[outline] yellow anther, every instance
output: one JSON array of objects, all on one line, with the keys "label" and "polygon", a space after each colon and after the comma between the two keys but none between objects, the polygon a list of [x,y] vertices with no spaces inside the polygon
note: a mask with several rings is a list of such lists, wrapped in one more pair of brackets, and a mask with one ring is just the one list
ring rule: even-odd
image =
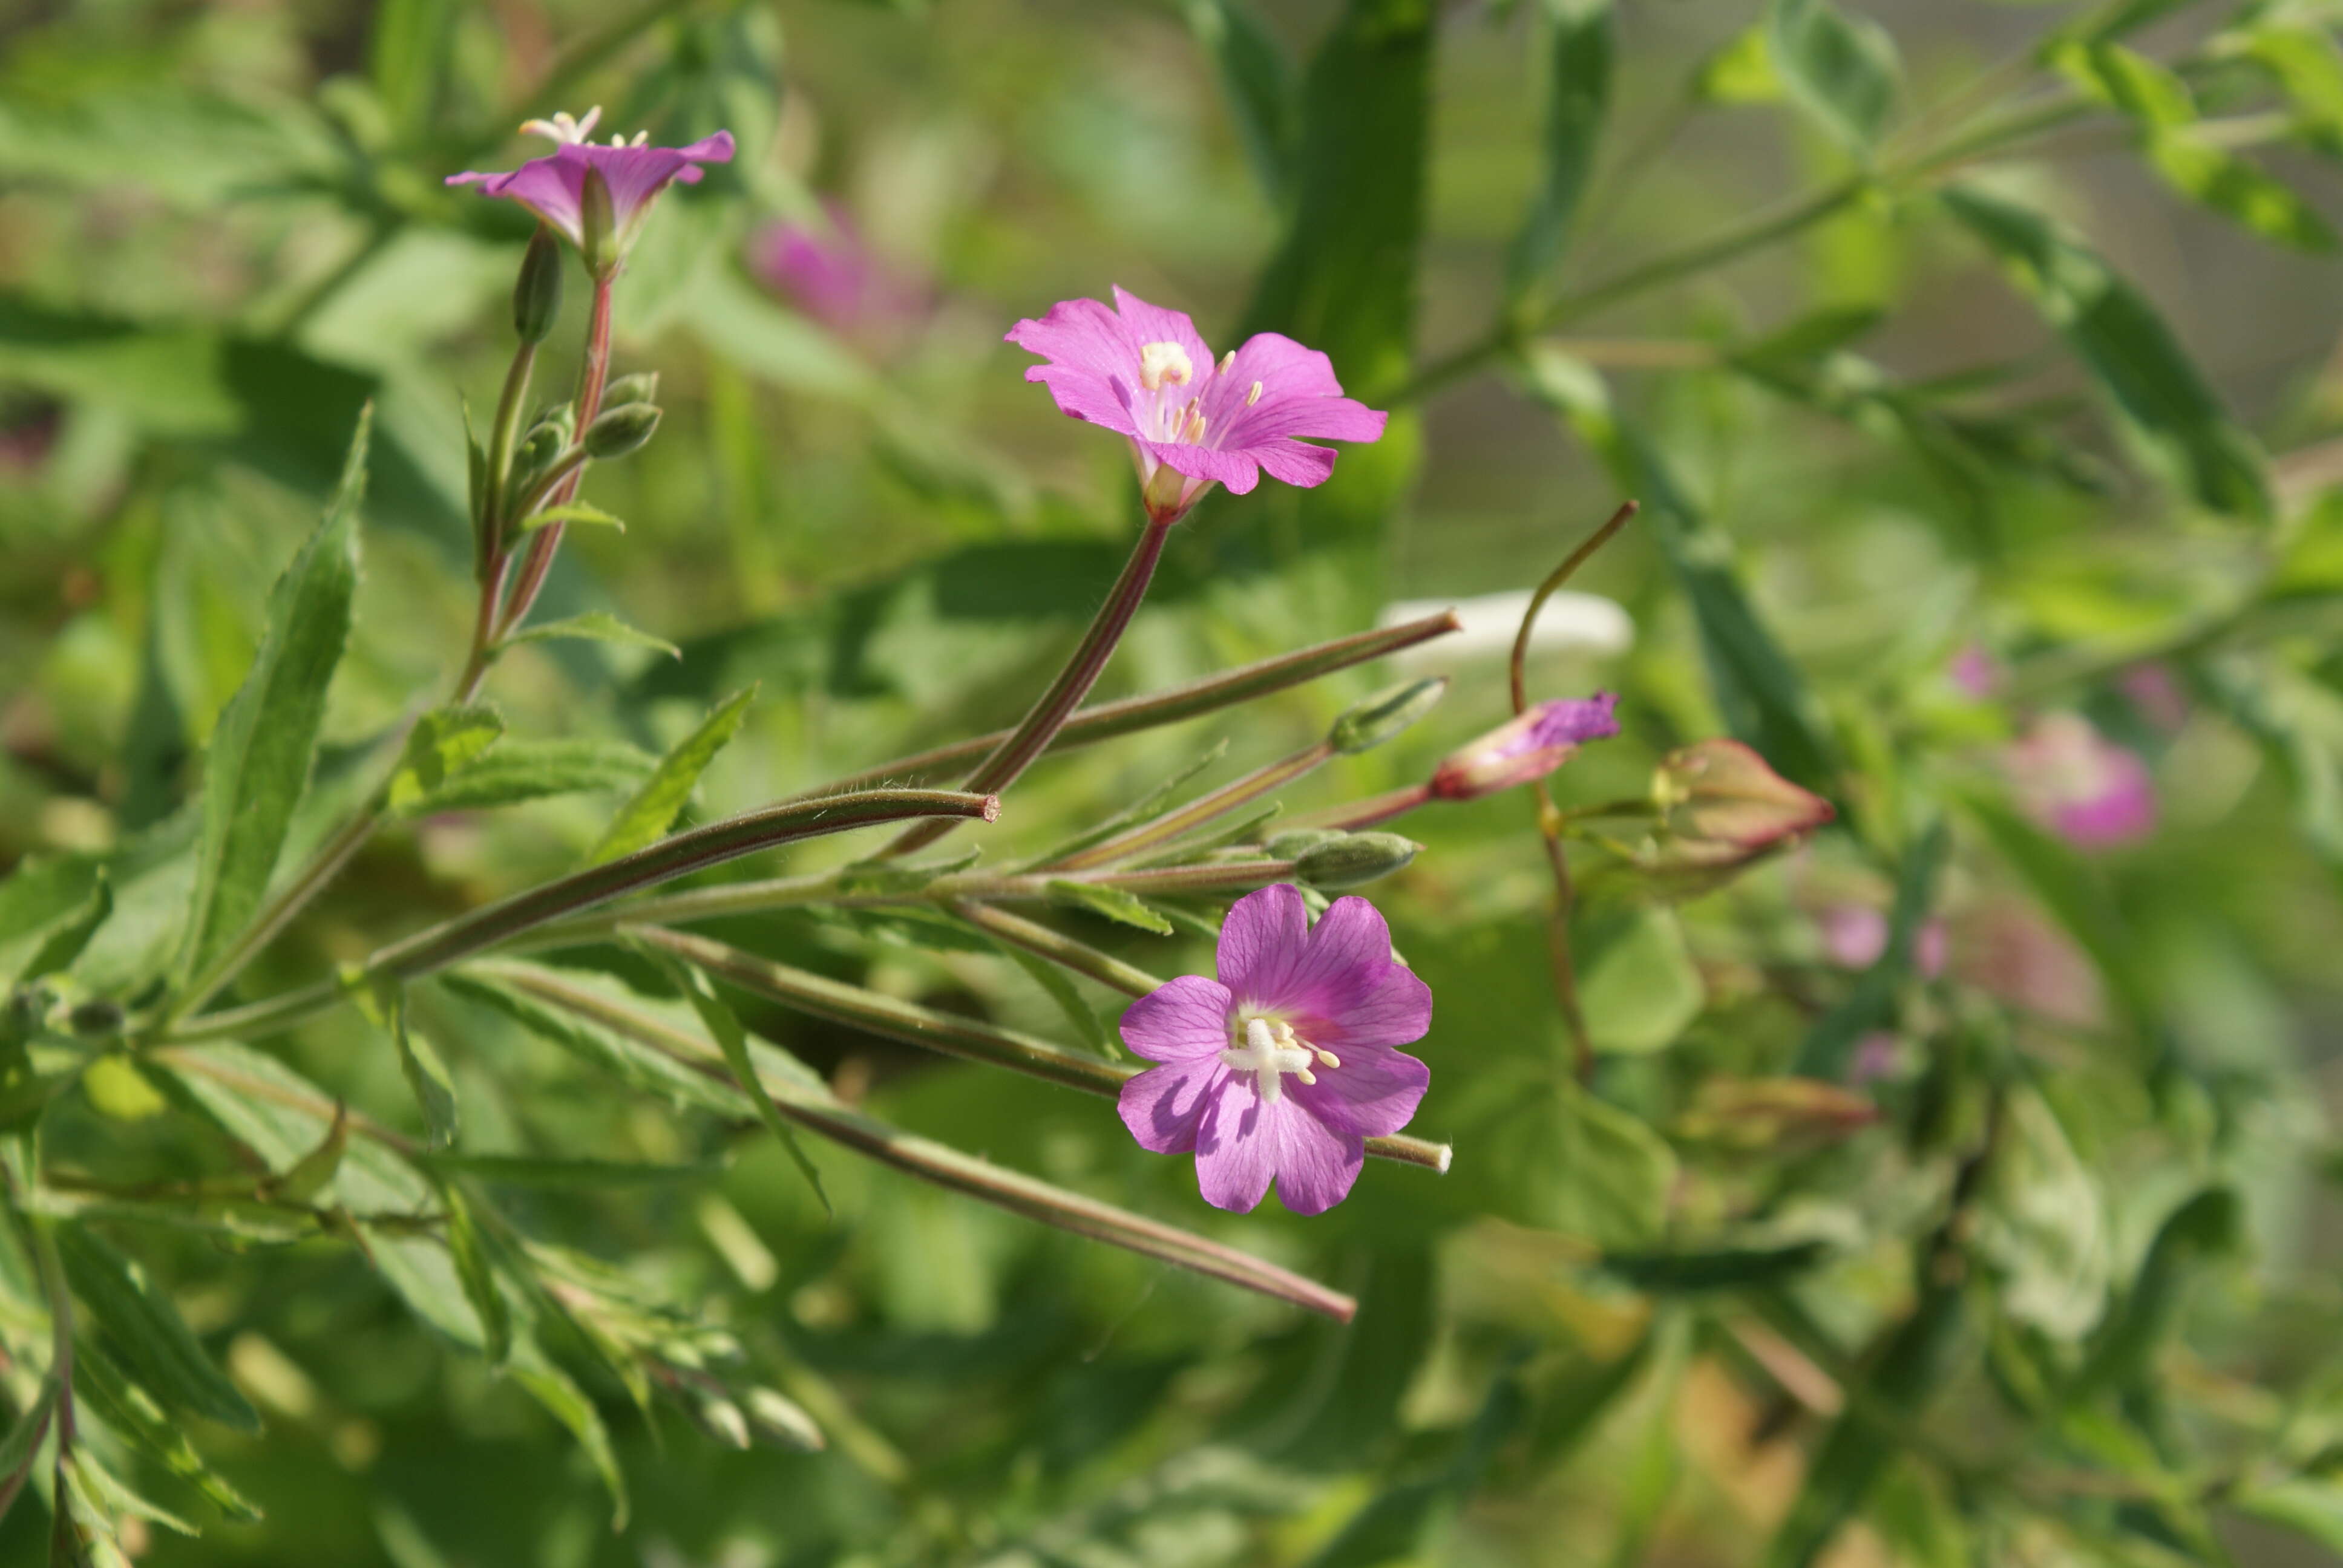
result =
[{"label": "yellow anther", "polygon": [[1342,1064],[1337,1056],[1332,1051],[1313,1047],[1316,1057],[1322,1065],[1331,1070],[1340,1068]]},{"label": "yellow anther", "polygon": [[1233,363],[1236,354],[1234,350],[1229,350],[1221,359],[1217,367],[1217,373],[1224,376],[1229,373]]},{"label": "yellow anther", "polygon": [[1207,421],[1200,407],[1192,408],[1177,438],[1184,444],[1194,445],[1201,442],[1206,428]]},{"label": "yellow anther", "polygon": [[1245,401],[1246,407],[1251,407],[1258,403],[1263,393],[1263,383],[1256,379],[1252,384]]}]

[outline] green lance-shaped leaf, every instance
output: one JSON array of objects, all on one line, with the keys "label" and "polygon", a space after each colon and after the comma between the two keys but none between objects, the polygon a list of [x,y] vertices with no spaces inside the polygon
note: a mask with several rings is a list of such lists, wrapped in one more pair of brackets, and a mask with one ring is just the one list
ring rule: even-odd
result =
[{"label": "green lance-shaped leaf", "polygon": [[1029,976],[1053,1001],[1082,1043],[1103,1059],[1115,1060],[1120,1054],[1113,1041],[1113,1036],[1097,1012],[1064,972],[1050,960],[1004,940],[999,944],[1000,950]]},{"label": "green lance-shaped leaf", "polygon": [[1282,203],[1291,193],[1294,176],[1295,112],[1291,65],[1280,45],[1245,0],[1183,0],[1182,8],[1193,36],[1215,63],[1240,142],[1262,189],[1273,203]]},{"label": "green lance-shaped leaf", "polygon": [[438,787],[397,809],[401,816],[422,817],[444,812],[497,808],[564,794],[641,788],[656,766],[655,759],[633,747],[614,741],[567,740],[508,740],[454,771]]},{"label": "green lance-shaped leaf", "polygon": [[759,689],[753,684],[719,703],[693,732],[666,753],[639,791],[621,809],[587,858],[588,865],[599,865],[646,848],[665,834],[681,811],[703,770],[736,733]]},{"label": "green lance-shaped leaf", "polygon": [[58,932],[85,918],[103,872],[103,863],[92,856],[68,855],[27,857],[0,883],[0,990],[33,978],[31,966]]},{"label": "green lance-shaped leaf", "polygon": [[328,686],[347,642],[358,568],[357,518],[365,483],[371,413],[362,414],[336,496],[319,524],[269,593],[264,633],[250,671],[220,716],[205,760],[203,817],[195,892],[180,968],[182,975],[202,975],[236,941],[259,908],[295,810],[308,784]]},{"label": "green lance-shaped leaf", "polygon": [[2081,90],[2129,117],[2137,127],[2147,163],[2173,188],[2272,242],[2318,254],[2332,251],[2337,242],[2333,229],[2314,207],[2288,186],[2199,133],[2199,112],[2187,84],[2171,69],[2117,43],[2076,43],[2054,50],[2051,62]]},{"label": "green lance-shaped leaf", "polygon": [[1949,211],[2007,266],[2021,288],[2059,332],[2134,428],[2171,461],[2190,495],[2212,510],[2258,520],[2271,514],[2261,454],[2249,436],[2237,425],[2149,302],[2094,253],[2044,216],[1969,187],[1956,187],[1942,196]]},{"label": "green lance-shaped leaf", "polygon": [[446,1240],[461,1287],[481,1326],[484,1353],[492,1363],[503,1364],[512,1349],[511,1315],[498,1279],[488,1247],[470,1199],[458,1182],[451,1181],[442,1183],[438,1192],[446,1212]]},{"label": "green lance-shaped leaf", "polygon": [[258,1432],[261,1422],[256,1412],[203,1351],[167,1295],[140,1268],[87,1229],[69,1221],[56,1225],[56,1240],[71,1286],[126,1368],[166,1405],[246,1432]]},{"label": "green lance-shaped leaf", "polygon": [[1900,69],[1893,39],[1876,22],[1844,13],[1828,0],[1771,0],[1765,17],[1767,52],[1775,73],[1795,103],[1836,139],[1855,151],[1867,151],[1876,141],[1896,100]]},{"label": "green lance-shaped leaf", "polygon": [[424,715],[409,732],[399,762],[387,786],[387,803],[394,814],[410,814],[416,806],[447,785],[452,777],[493,748],[504,734],[504,722],[496,709],[484,704],[437,709]]},{"label": "green lance-shaped leaf", "polygon": [[835,1214],[820,1172],[769,1096],[761,1091],[747,1033],[730,1006],[719,995],[706,975],[672,954],[658,949],[641,949],[659,962],[716,1042],[740,1088],[767,1127],[779,1141],[822,1205],[825,1214]]},{"label": "green lance-shaped leaf", "polygon": [[397,980],[377,981],[374,998],[380,1022],[392,1037],[401,1070],[421,1111],[431,1147],[445,1148],[455,1142],[459,1124],[458,1108],[452,1078],[447,1065],[428,1039],[410,1025],[406,988]]},{"label": "green lance-shaped leaf", "polygon": [[515,537],[525,536],[545,527],[555,524],[607,527],[623,534],[627,529],[623,520],[601,508],[584,503],[570,503],[540,509],[513,522],[511,530]]},{"label": "green lance-shaped leaf", "polygon": [[2164,1221],[2117,1311],[2110,1313],[2090,1348],[2090,1356],[2065,1395],[2069,1403],[2104,1391],[2124,1388],[2150,1370],[2152,1361],[2176,1326],[2192,1282],[2201,1275],[2204,1260],[2235,1250],[2242,1234],[2242,1206],[2235,1191],[2221,1185],[2202,1189],[2173,1211]]},{"label": "green lance-shaped leaf", "polygon": [[1546,100],[1541,146],[1543,174],[1508,257],[1508,296],[1518,301],[1535,293],[1563,256],[1593,166],[1611,95],[1616,28],[1612,0],[1542,0],[1540,10],[1546,53]]},{"label": "green lance-shaped leaf", "polygon": [[1613,407],[1606,386],[1592,368],[1563,354],[1540,350],[1523,360],[1524,385],[1531,394],[1565,417],[1603,459],[1622,489],[1644,501],[1644,514],[1694,613],[1715,701],[1734,736],[1758,750],[1775,771],[1827,798],[1835,794],[1839,754],[1825,717],[1797,667],[1782,649],[1749,599],[1725,538],[1709,524],[1659,452]]},{"label": "green lance-shaped leaf", "polygon": [[[146,1391],[132,1381],[93,1344],[85,1342],[75,1347],[75,1399],[88,1402],[116,1433],[177,1477],[194,1486],[227,1518],[237,1523],[257,1523],[264,1517],[260,1509],[204,1462],[183,1429]],[[0,1457],[0,1473],[5,1473],[5,1459]]]},{"label": "green lance-shaped leaf", "polygon": [[57,974],[70,968],[99,929],[113,913],[114,899],[110,878],[103,864],[97,868],[87,897],[47,933],[15,980],[23,985]]},{"label": "green lance-shaped leaf", "polygon": [[1050,902],[1063,907],[1082,910],[1116,922],[1162,936],[1172,935],[1173,928],[1168,920],[1135,895],[1118,888],[1065,879],[1052,879],[1045,885]]},{"label": "green lance-shaped leaf", "polygon": [[[720,1176],[724,1168],[720,1161],[682,1162],[649,1162],[517,1155],[465,1154],[444,1151],[417,1155],[417,1161],[431,1171],[466,1174],[489,1185],[555,1191],[591,1191],[703,1181]],[[444,979],[452,986],[468,979],[459,973]]]},{"label": "green lance-shaped leaf", "polygon": [[681,651],[676,645],[635,628],[608,611],[594,611],[569,618],[538,624],[507,640],[506,646],[565,639],[601,641],[618,645],[651,648],[679,659]]},{"label": "green lance-shaped leaf", "polygon": [[588,1455],[613,1501],[613,1529],[623,1529],[629,1513],[627,1486],[607,1429],[593,1402],[567,1373],[552,1363],[530,1342],[521,1342],[508,1364],[508,1374],[565,1427]]}]

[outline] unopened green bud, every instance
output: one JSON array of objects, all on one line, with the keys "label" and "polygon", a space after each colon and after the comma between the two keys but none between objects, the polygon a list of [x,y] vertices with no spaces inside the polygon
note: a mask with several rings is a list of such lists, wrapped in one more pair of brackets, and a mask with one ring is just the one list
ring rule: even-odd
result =
[{"label": "unopened green bud", "polygon": [[607,280],[614,275],[622,258],[613,199],[607,181],[598,168],[589,166],[584,176],[579,200],[581,241],[580,249],[588,273],[598,280]]},{"label": "unopened green bud", "polygon": [[652,403],[656,401],[660,374],[656,371],[631,374],[610,381],[608,385],[602,400],[605,407],[613,407],[630,403]]},{"label": "unopened green bud", "polygon": [[520,268],[513,297],[514,320],[517,333],[524,343],[534,344],[543,341],[552,330],[560,309],[563,286],[561,245],[550,227],[540,225],[530,241]]},{"label": "unopened green bud", "polygon": [[516,453],[507,487],[506,504],[508,508],[521,500],[568,447],[571,441],[564,424],[542,423],[528,432]]},{"label": "unopened green bud", "polygon": [[1403,869],[1423,847],[1395,833],[1362,831],[1309,849],[1296,859],[1295,873],[1302,880],[1322,890],[1338,890],[1363,885]]},{"label": "unopened green bud", "polygon": [[528,435],[534,436],[541,429],[552,428],[559,432],[561,445],[566,447],[575,436],[576,406],[572,400],[565,399],[544,406],[528,423]]},{"label": "unopened green bud", "polygon": [[1342,830],[1332,829],[1295,829],[1269,839],[1263,848],[1266,854],[1271,858],[1286,860],[1297,859],[1307,851],[1320,845],[1340,839],[1346,836]]},{"label": "unopened green bud", "polygon": [[1346,755],[1366,751],[1385,742],[1413,724],[1440,701],[1449,683],[1448,677],[1439,676],[1402,684],[1377,693],[1345,711],[1332,727],[1328,739],[1334,750]]},{"label": "unopened green bud", "polygon": [[717,1441],[733,1448],[745,1450],[750,1447],[752,1441],[747,1420],[739,1406],[727,1399],[711,1395],[698,1402],[695,1413],[699,1423],[707,1433]]},{"label": "unopened green bud", "polygon": [[586,429],[586,456],[601,458],[624,457],[651,437],[651,432],[659,428],[659,408],[649,403],[623,403],[618,407],[606,407]]},{"label": "unopened green bud", "polygon": [[809,1414],[794,1402],[770,1388],[752,1387],[741,1397],[750,1422],[759,1433],[787,1446],[803,1451],[818,1451],[826,1447],[826,1437]]},{"label": "unopened green bud", "polygon": [[660,419],[661,410],[649,403],[634,402],[609,408],[598,416],[587,428],[581,440],[588,457],[603,461],[627,456],[645,445],[651,437]]}]

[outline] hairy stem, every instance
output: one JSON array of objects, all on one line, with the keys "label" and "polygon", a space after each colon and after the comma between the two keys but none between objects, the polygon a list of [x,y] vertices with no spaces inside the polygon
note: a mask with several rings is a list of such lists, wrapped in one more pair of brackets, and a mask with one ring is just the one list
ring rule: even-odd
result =
[{"label": "hairy stem", "polygon": [[[970,776],[963,787],[977,793],[995,793],[1008,787],[1050,745],[1104,668],[1146,592],[1172,525],[1150,519],[1124,568],[1070,659],[1021,722]],[[881,853],[890,857],[909,853],[938,839],[950,830],[950,823],[930,822],[908,829]]]},{"label": "hairy stem", "polygon": [[[606,276],[594,279],[590,321],[576,407],[575,429],[579,442],[598,413],[609,370],[612,279]],[[565,527],[554,522],[534,534],[493,640],[502,642],[521,626],[538,597],[559,545]],[[582,461],[542,499],[548,505],[563,505],[574,498],[585,467]]]},{"label": "hairy stem", "polygon": [[[1331,672],[1383,657],[1460,629],[1461,623],[1452,610],[1392,627],[1357,634],[1274,657],[1161,691],[1080,709],[1068,718],[1044,750],[1066,749],[1175,723],[1281,691]],[[1014,731],[1004,729],[885,762],[805,792],[804,798],[889,781],[906,781],[987,755],[1011,738]]]}]

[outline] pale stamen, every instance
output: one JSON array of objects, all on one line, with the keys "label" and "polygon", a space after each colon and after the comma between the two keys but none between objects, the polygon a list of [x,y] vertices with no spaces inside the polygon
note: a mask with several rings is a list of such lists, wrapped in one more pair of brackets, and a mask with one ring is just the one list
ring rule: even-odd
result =
[{"label": "pale stamen", "polygon": [[1263,382],[1255,379],[1252,384],[1245,400],[1245,406],[1250,407],[1256,405],[1260,400],[1263,393]]},{"label": "pale stamen", "polygon": [[1201,407],[1192,406],[1188,419],[1180,431],[1177,439],[1184,444],[1194,445],[1201,443],[1207,426],[1206,418]]},{"label": "pale stamen", "polygon": [[1236,357],[1236,352],[1232,350],[1223,355],[1217,367],[1217,373],[1223,376],[1229,373]]},{"label": "pale stamen", "polygon": [[578,145],[588,141],[602,113],[599,105],[590,108],[582,118],[574,117],[565,111],[558,111],[548,119],[538,118],[524,122],[519,127],[519,134],[544,136],[561,145]]},{"label": "pale stamen", "polygon": [[1229,1047],[1219,1053],[1219,1060],[1231,1069],[1253,1073],[1256,1091],[1263,1103],[1273,1104],[1282,1101],[1282,1079],[1291,1075],[1305,1085],[1314,1086],[1317,1081],[1310,1066],[1313,1059],[1329,1069],[1340,1066],[1333,1055],[1298,1040],[1290,1023],[1252,1017],[1244,1021],[1242,1044]]}]

